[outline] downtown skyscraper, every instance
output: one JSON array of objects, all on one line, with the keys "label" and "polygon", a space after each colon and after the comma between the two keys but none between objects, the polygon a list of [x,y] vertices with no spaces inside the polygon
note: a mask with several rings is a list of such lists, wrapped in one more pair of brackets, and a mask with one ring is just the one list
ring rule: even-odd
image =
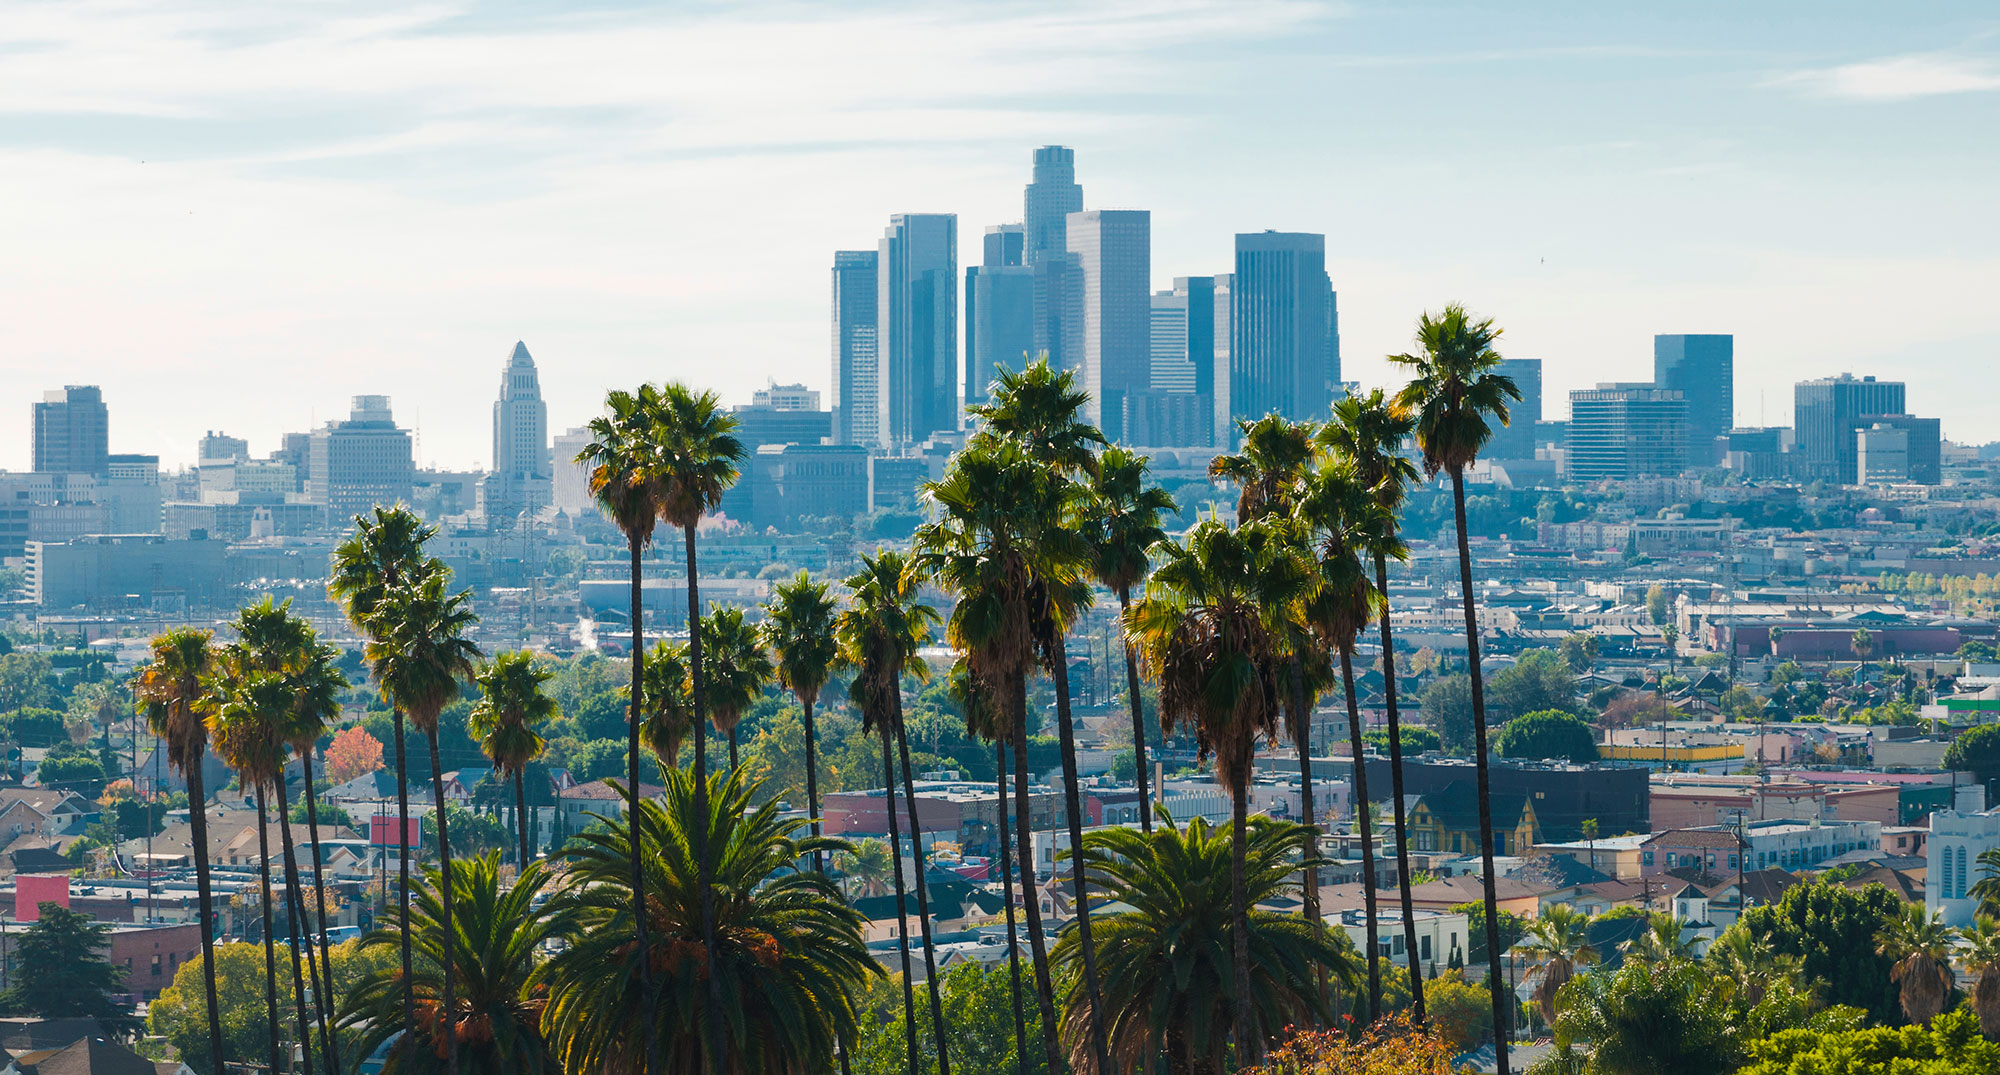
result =
[{"label": "downtown skyscraper", "polygon": [[1237,234],[1235,268],[1230,284],[1232,303],[1228,411],[1232,418],[1253,420],[1272,412],[1294,419],[1321,419],[1332,398],[1326,386],[1338,377],[1331,351],[1337,338],[1330,311],[1331,289],[1325,266],[1325,242],[1323,234],[1267,232]]},{"label": "downtown skyscraper", "polygon": [[879,254],[876,250],[836,251],[832,273],[832,369],[831,383],[832,439],[836,444],[880,444],[879,400],[880,372],[877,314],[880,299],[878,277]]},{"label": "downtown skyscraper", "polygon": [[915,443],[959,427],[958,399],[957,222],[956,214],[894,214],[878,247],[878,289],[877,320],[878,365],[876,442],[885,446]]},{"label": "downtown skyscraper", "polygon": [[1113,440],[1123,439],[1123,411],[1128,396],[1151,387],[1150,213],[1145,210],[1094,210],[1071,213],[1067,221],[1065,238],[1075,269],[1075,323],[1070,333],[1077,342],[1073,363],[1080,385],[1089,395],[1085,416]]},{"label": "downtown skyscraper", "polygon": [[46,392],[44,400],[33,405],[33,430],[32,463],[35,472],[85,474],[102,476],[108,474],[108,410],[98,386],[72,386]]},{"label": "downtown skyscraper", "polygon": [[1029,355],[1034,352],[1034,270],[1024,264],[1024,227],[1018,223],[988,227],[984,236],[982,264],[966,269],[964,402],[968,405],[985,402],[987,389],[1000,366],[1015,371],[1023,369]]},{"label": "downtown skyscraper", "polygon": [[1690,463],[1699,465],[1711,464],[1720,455],[1719,440],[1734,426],[1733,367],[1733,336],[1724,334],[1655,335],[1654,340],[1654,383],[1662,388],[1680,391],[1687,404],[1688,449]]},{"label": "downtown skyscraper", "polygon": [[480,508],[490,527],[508,524],[521,512],[535,512],[553,502],[553,468],[550,452],[547,407],[540,393],[537,367],[523,341],[517,341],[503,370],[499,394],[493,406],[493,470],[482,480],[478,493]]}]

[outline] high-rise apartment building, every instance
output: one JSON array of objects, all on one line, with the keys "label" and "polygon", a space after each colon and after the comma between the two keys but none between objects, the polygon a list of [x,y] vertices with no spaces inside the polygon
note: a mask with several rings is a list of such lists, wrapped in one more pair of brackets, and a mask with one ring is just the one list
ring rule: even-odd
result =
[{"label": "high-rise apartment building", "polygon": [[50,391],[33,408],[33,468],[36,472],[105,475],[108,463],[108,411],[98,386],[68,386],[63,389]]},{"label": "high-rise apartment building", "polygon": [[512,520],[522,512],[535,512],[552,503],[552,468],[546,402],[541,398],[537,368],[524,342],[517,341],[503,370],[500,390],[493,408],[493,470],[481,483],[479,494],[481,510],[490,524]]},{"label": "high-rise apartment building", "polygon": [[957,219],[955,214],[894,214],[878,248],[878,329],[877,442],[885,445],[910,444],[958,428]]},{"label": "high-rise apartment building", "polygon": [[879,414],[879,359],[877,311],[879,300],[878,251],[836,251],[832,275],[832,346],[831,407],[833,414],[833,439],[838,443],[878,444],[880,437]]},{"label": "high-rise apartment building", "polygon": [[1079,303],[1077,332],[1080,342],[1080,385],[1090,396],[1085,405],[1086,418],[1113,440],[1121,440],[1124,399],[1129,392],[1148,390],[1151,380],[1150,212],[1145,210],[1090,210],[1071,214],[1066,224],[1066,241],[1078,267]]},{"label": "high-rise apartment building", "polygon": [[395,426],[388,396],[379,395],[354,396],[349,419],[331,421],[311,434],[310,467],[306,485],[307,499],[326,506],[330,523],[343,530],[354,516],[378,506],[410,500],[414,476],[413,447],[410,433]]},{"label": "high-rise apartment building", "polygon": [[210,430],[198,441],[197,464],[202,466],[212,463],[244,462],[251,459],[247,440]]},{"label": "high-rise apartment building", "polygon": [[1010,224],[989,227],[984,235],[983,264],[966,269],[965,320],[966,357],[963,398],[967,406],[985,401],[987,390],[999,365],[1018,372],[1035,350],[1034,311],[1035,271],[1023,263],[1023,225]]},{"label": "high-rise apartment building", "polygon": [[1721,454],[1721,439],[1734,425],[1733,368],[1733,336],[1725,334],[1656,335],[1654,339],[1654,381],[1659,387],[1680,391],[1687,403],[1690,462],[1698,465],[1712,464]]},{"label": "high-rise apartment building", "polygon": [[1068,147],[1049,145],[1034,151],[1032,180],[1024,190],[1024,263],[1032,265],[1051,255],[1060,256],[1067,252],[1066,229],[1068,215],[1083,209],[1083,188],[1075,181],[1074,151]]},{"label": "high-rise apartment building", "polygon": [[595,440],[587,427],[574,427],[553,437],[554,459],[552,486],[552,503],[558,510],[577,515],[594,509],[595,505],[588,486],[588,471],[575,460]]},{"label": "high-rise apartment building", "polygon": [[1497,459],[1534,459],[1536,444],[1536,427],[1543,415],[1542,359],[1503,359],[1495,372],[1510,378],[1520,392],[1521,400],[1508,402],[1510,424],[1493,429],[1487,450],[1482,454]]},{"label": "high-rise apartment building", "polygon": [[1254,419],[1273,412],[1294,419],[1320,419],[1330,402],[1327,382],[1330,321],[1326,309],[1331,292],[1325,268],[1325,243],[1322,234],[1266,232],[1237,235],[1233,278],[1229,405],[1231,417]]},{"label": "high-rise apartment building", "polygon": [[1852,485],[1857,479],[1855,432],[1872,416],[1905,414],[1905,385],[1899,381],[1879,381],[1871,376],[1857,379],[1849,373],[1836,377],[1802,381],[1795,384],[1795,426],[1798,451],[1804,454],[1809,477]]},{"label": "high-rise apartment building", "polygon": [[1566,457],[1567,477],[1579,481],[1677,475],[1687,466],[1686,401],[1680,392],[1646,383],[1603,383],[1592,389],[1571,391]]}]

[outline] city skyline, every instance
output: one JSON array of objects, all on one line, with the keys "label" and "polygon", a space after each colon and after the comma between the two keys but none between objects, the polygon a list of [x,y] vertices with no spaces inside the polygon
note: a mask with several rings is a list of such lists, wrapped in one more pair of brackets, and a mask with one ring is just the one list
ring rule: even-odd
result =
[{"label": "city skyline", "polygon": [[[963,264],[987,225],[1020,219],[1023,155],[1042,144],[1072,145],[1091,206],[1153,212],[1152,288],[1227,269],[1233,235],[1268,228],[1325,233],[1349,379],[1381,385],[1419,310],[1458,300],[1506,327],[1503,354],[1541,360],[1551,401],[1600,381],[1646,378],[1654,334],[1732,333],[1739,349],[1735,424],[1789,424],[1793,382],[1845,372],[1907,379],[1910,412],[1940,417],[1948,438],[1975,443],[2000,437],[2000,423],[1954,385],[1989,369],[2000,342],[1981,301],[2000,281],[1982,185],[1993,149],[1957,136],[1992,117],[2000,68],[1976,7],[1934,8],[1923,24],[1860,11],[1817,11],[1812,22],[1690,10],[1573,20],[1545,7],[1508,13],[1363,12],[1308,3],[1180,4],[802,18],[796,9],[745,8],[706,18],[608,9],[554,18],[476,8],[380,18],[268,12],[255,34],[235,35],[188,6],[34,9],[0,27],[13,86],[0,112],[0,197],[40,211],[7,218],[0,398],[27,403],[66,382],[101,384],[117,425],[111,448],[187,465],[203,429],[223,429],[268,452],[282,434],[339,417],[349,396],[386,393],[418,437],[421,464],[489,465],[490,411],[464,390],[490,381],[494,351],[527,338],[544,364],[552,430],[593,415],[606,388],[681,377],[740,402],[768,378],[826,388],[826,252],[867,242],[892,212],[956,213]],[[673,80],[653,80],[645,58],[662,42],[719,57]],[[453,60],[413,66],[400,46],[421,36]],[[25,429],[0,448],[0,467],[29,465]],[[1270,110],[1273,91],[1327,108]],[[356,64],[380,65],[381,79],[346,78]],[[528,65],[542,74],[532,94],[515,77]],[[998,103],[968,112],[968,92]],[[822,93],[834,65],[848,81]]]}]

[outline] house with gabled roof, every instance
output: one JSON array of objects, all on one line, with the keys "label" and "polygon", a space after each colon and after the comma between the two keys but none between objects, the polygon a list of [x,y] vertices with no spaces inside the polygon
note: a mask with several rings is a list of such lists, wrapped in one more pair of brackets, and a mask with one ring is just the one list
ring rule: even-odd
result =
[{"label": "house with gabled roof", "polygon": [[[1413,851],[1473,855],[1481,854],[1479,808],[1475,784],[1456,780],[1435,791],[1420,795],[1407,817],[1407,829]],[[1494,842],[1494,855],[1523,855],[1541,839],[1541,830],[1530,796],[1516,792],[1490,795]]]}]

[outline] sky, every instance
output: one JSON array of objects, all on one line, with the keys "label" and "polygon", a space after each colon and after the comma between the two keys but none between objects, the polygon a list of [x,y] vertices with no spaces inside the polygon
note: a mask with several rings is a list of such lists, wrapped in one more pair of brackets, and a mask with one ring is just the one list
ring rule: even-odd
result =
[{"label": "sky", "polygon": [[0,468],[28,466],[31,403],[63,383],[101,383],[112,415],[111,448],[187,465],[204,430],[228,431],[265,454],[283,435],[344,415],[352,394],[389,394],[424,466],[473,467],[491,459],[490,404],[515,340],[537,357],[555,431],[585,422],[611,387],[679,378],[741,403],[769,380],[828,386],[831,252],[874,245],[891,212],[957,212],[962,261],[986,225],[1017,221],[1034,146],[1073,145],[1087,207],[1152,210],[1154,282],[1230,270],[1234,233],[1270,229],[1325,232],[1349,379],[1384,385],[1420,311],[1455,300],[1499,322],[1506,356],[1543,359],[1551,417],[1572,387],[1650,377],[1653,333],[1735,333],[1738,423],[1789,423],[1793,381],[1847,371],[1908,380],[1909,406],[1964,443],[2000,439],[1993,392],[2000,356],[2000,10],[1983,3],[1324,3],[1313,0],[987,0],[981,3],[287,4],[8,1],[0,18],[0,417]]}]

